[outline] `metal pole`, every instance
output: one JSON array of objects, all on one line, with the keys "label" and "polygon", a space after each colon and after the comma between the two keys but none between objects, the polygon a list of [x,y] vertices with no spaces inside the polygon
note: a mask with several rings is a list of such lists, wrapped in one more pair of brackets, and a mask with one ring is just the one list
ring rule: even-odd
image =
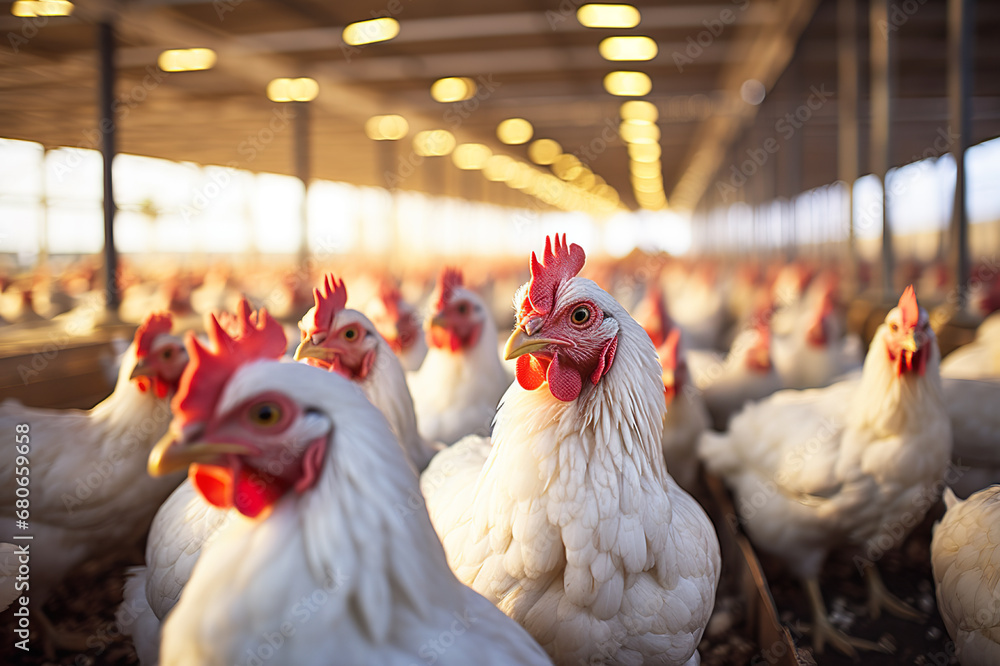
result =
[{"label": "metal pole", "polygon": [[886,184],[886,175],[891,165],[891,127],[894,78],[891,71],[893,59],[893,30],[889,29],[889,0],[871,0],[869,29],[871,72],[871,128],[870,137],[871,157],[871,171],[882,180],[883,189],[882,260],[883,296],[890,299],[894,294],[894,289],[892,237],[888,212],[888,194]]},{"label": "metal pole", "polygon": [[859,171],[858,115],[858,86],[857,11],[856,0],[838,0],[838,179],[843,182],[846,190],[846,215],[844,221],[847,228],[846,261],[848,268],[848,296],[855,296],[857,289],[856,242],[853,224],[853,186]]},{"label": "metal pole", "polygon": [[952,153],[956,166],[956,181],[951,226],[951,258],[956,286],[959,307],[964,307],[967,302],[970,265],[966,192],[966,174],[964,158],[971,139],[971,96],[973,69],[972,61],[974,32],[974,0],[948,0],[948,86],[950,131],[957,133],[957,139],[952,145]]},{"label": "metal pole", "polygon": [[101,150],[103,159],[103,200],[105,243],[104,247],[105,273],[106,308],[111,311],[117,311],[120,301],[120,293],[117,277],[118,259],[114,241],[114,221],[116,210],[113,193],[112,163],[116,152],[115,143],[116,126],[113,110],[115,75],[115,46],[113,28],[110,22],[105,21],[98,24],[98,45],[100,65],[99,100],[100,117],[99,122],[99,130],[102,136]]},{"label": "metal pole", "polygon": [[303,182],[303,194],[300,214],[301,236],[299,254],[299,261],[304,264],[308,257],[308,213],[307,198],[309,182],[311,177],[310,168],[310,113],[309,102],[294,102],[295,115],[294,120],[294,161],[295,175]]}]

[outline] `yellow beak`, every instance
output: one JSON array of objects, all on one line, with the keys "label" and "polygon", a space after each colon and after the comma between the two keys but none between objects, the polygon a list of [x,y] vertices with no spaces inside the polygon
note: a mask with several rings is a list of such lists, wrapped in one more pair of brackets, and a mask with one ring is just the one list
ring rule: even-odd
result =
[{"label": "yellow beak", "polygon": [[128,379],[133,380],[139,377],[151,377],[154,373],[153,368],[149,365],[145,359],[143,359],[138,361],[131,373]]},{"label": "yellow beak", "polygon": [[327,348],[313,344],[308,338],[301,342],[294,354],[294,360],[299,361],[305,358],[312,358],[327,361],[338,355],[338,350]]},{"label": "yellow beak", "polygon": [[257,448],[235,443],[217,443],[197,442],[190,444],[185,444],[176,434],[168,432],[153,448],[148,459],[147,469],[150,475],[154,477],[164,476],[180,470],[186,469],[191,463],[210,462],[225,454],[250,455],[258,453]]},{"label": "yellow beak", "polygon": [[914,353],[918,350],[918,346],[913,335],[912,331],[904,340],[902,344],[902,348],[907,351]]},{"label": "yellow beak", "polygon": [[505,360],[511,360],[525,354],[540,350],[550,345],[565,345],[566,343],[560,340],[543,338],[531,338],[526,332],[521,329],[516,329],[508,339],[505,346],[504,355]]},{"label": "yellow beak", "polygon": [[447,328],[447,319],[442,313],[438,313],[433,316],[430,321],[430,327]]}]

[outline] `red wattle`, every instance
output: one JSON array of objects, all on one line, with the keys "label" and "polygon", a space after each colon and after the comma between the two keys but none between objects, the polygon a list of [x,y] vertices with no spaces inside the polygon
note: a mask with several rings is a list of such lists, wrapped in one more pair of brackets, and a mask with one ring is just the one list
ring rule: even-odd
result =
[{"label": "red wattle", "polygon": [[263,474],[238,462],[234,462],[235,468],[212,465],[191,464],[189,476],[199,493],[212,505],[221,508],[236,508],[240,513],[249,517],[256,517],[276,502],[288,490],[288,486],[278,478]]},{"label": "red wattle", "polygon": [[558,353],[553,358],[548,368],[546,375],[550,391],[554,397],[563,402],[569,402],[575,400],[582,391],[582,378],[579,371],[560,362]]},{"label": "red wattle", "polygon": [[195,487],[205,500],[214,506],[221,508],[229,508],[233,505],[231,501],[233,482],[233,474],[231,469],[212,465],[192,464],[189,469],[189,477]]},{"label": "red wattle", "polygon": [[549,364],[548,359],[538,358],[531,354],[525,354],[518,358],[516,364],[516,377],[520,386],[526,390],[531,391],[536,389],[542,385],[546,380],[546,374]]}]

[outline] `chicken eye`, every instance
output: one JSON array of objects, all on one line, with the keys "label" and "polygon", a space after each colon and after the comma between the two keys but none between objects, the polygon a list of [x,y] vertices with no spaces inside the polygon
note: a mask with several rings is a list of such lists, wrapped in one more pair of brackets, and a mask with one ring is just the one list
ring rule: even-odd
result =
[{"label": "chicken eye", "polygon": [[350,341],[354,341],[359,337],[359,333],[358,329],[354,327],[350,327],[345,330],[342,334],[345,340]]},{"label": "chicken eye", "polygon": [[174,352],[173,348],[168,347],[162,351],[161,356],[162,360],[169,361],[172,357]]},{"label": "chicken eye", "polygon": [[255,425],[267,427],[273,426],[281,420],[282,414],[280,407],[276,403],[270,402],[265,402],[254,405],[250,408],[249,415],[250,419]]},{"label": "chicken eye", "polygon": [[571,321],[577,325],[582,325],[588,322],[591,316],[589,308],[582,306],[576,308],[571,315]]},{"label": "chicken eye", "polygon": [[457,308],[459,315],[466,315],[468,312],[468,304],[464,302],[458,304]]},{"label": "chicken eye", "polygon": [[899,330],[899,326],[894,322],[890,324],[890,328],[892,332],[896,332]]}]

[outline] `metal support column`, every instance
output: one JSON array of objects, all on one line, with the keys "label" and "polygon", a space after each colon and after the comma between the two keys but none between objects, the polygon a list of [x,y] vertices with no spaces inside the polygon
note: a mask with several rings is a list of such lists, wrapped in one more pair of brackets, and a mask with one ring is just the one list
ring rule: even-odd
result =
[{"label": "metal support column", "polygon": [[114,223],[116,208],[113,193],[112,162],[116,152],[115,142],[116,126],[113,110],[115,75],[115,47],[113,27],[109,21],[98,23],[99,79],[99,128],[102,138],[101,149],[103,160],[103,204],[105,243],[104,248],[106,309],[115,313],[120,303],[120,291],[117,277],[118,259],[114,241]]},{"label": "metal support column", "polygon": [[888,212],[888,194],[886,184],[886,175],[891,165],[891,120],[893,115],[894,77],[892,73],[894,40],[893,31],[889,29],[889,0],[871,0],[869,30],[871,73],[871,101],[870,164],[871,170],[882,182],[883,189],[882,260],[882,274],[883,296],[888,299],[894,295],[894,268],[891,231]]},{"label": "metal support column", "polygon": [[307,198],[309,182],[311,177],[310,132],[310,113],[309,102],[294,102],[294,167],[296,177],[303,182],[303,196],[301,204],[300,221],[301,237],[300,241],[299,256],[300,263],[304,265],[308,257],[309,252],[308,243],[308,209]]},{"label": "metal support column", "polygon": [[956,132],[957,138],[952,145],[952,153],[956,166],[956,181],[951,226],[950,258],[953,270],[959,307],[964,307],[967,299],[970,265],[966,192],[966,173],[964,157],[971,140],[971,99],[973,63],[974,17],[974,0],[948,0],[948,87],[950,132]]},{"label": "metal support column", "polygon": [[846,261],[848,268],[848,296],[854,296],[857,289],[856,242],[853,221],[853,186],[858,176],[859,167],[858,112],[858,93],[857,0],[838,0],[838,91],[838,178],[844,185],[846,192],[846,217],[843,221],[847,228]]}]

